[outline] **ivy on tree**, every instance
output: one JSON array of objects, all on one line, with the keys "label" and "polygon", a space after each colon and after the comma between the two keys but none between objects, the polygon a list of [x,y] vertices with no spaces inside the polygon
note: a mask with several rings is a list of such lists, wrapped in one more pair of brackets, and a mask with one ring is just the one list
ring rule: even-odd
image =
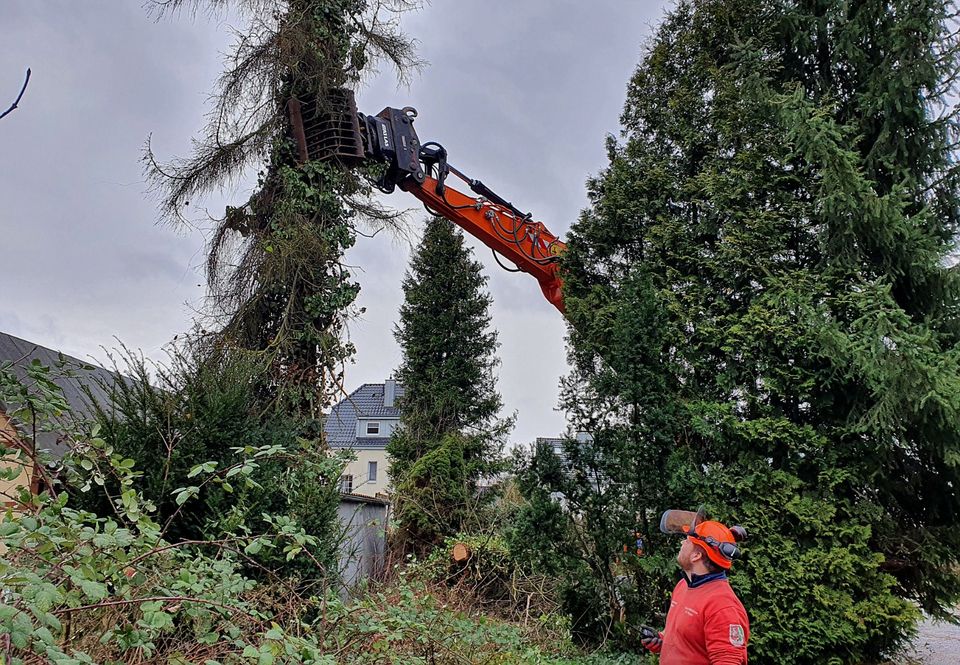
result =
[{"label": "ivy on tree", "polygon": [[418,6],[414,0],[388,0],[372,3],[362,0],[157,0],[154,5],[160,13],[202,8],[217,11],[230,6],[247,20],[214,94],[211,119],[192,156],[161,165],[147,147],[147,172],[160,198],[163,219],[182,226],[195,199],[236,181],[252,168],[260,168],[258,185],[248,201],[229,208],[213,229],[207,256],[208,302],[204,313],[210,317],[210,345],[258,351],[271,362],[259,385],[263,401],[317,422],[333,396],[342,391],[342,366],[355,350],[342,336],[359,288],[342,262],[343,253],[355,243],[358,220],[387,225],[395,217],[370,201],[371,186],[364,174],[330,162],[298,164],[286,110],[289,99],[316,99],[320,109],[327,109],[329,90],[354,86],[378,57],[394,64],[400,77],[417,65],[410,42],[401,35],[390,13]]},{"label": "ivy on tree", "polygon": [[137,372],[140,383],[118,394],[120,418],[104,413],[101,418],[114,432],[119,445],[142,459],[168,462],[148,465],[140,487],[152,495],[170,522],[170,537],[191,538],[221,520],[248,527],[260,510],[274,510],[308,528],[321,542],[311,555],[332,569],[338,531],[336,508],[339,495],[328,474],[317,475],[312,467],[272,463],[267,483],[235,493],[231,483],[198,489],[199,504],[186,515],[168,495],[172,483],[191,488],[190,467],[206,459],[226,466],[233,447],[281,442],[301,448],[304,459],[321,454],[322,412],[342,389],[343,365],[355,351],[343,334],[359,289],[343,262],[344,252],[355,243],[359,223],[387,224],[393,218],[371,203],[367,174],[330,162],[298,162],[286,109],[290,99],[315,100],[321,112],[329,110],[329,90],[354,87],[376,59],[387,59],[401,76],[416,64],[410,42],[399,33],[392,13],[418,4],[406,0],[158,0],[150,5],[162,14],[184,9],[233,10],[243,26],[212,98],[210,119],[190,156],[161,165],[147,146],[147,174],[160,200],[161,218],[178,226],[190,225],[188,210],[197,209],[197,200],[260,170],[250,198],[227,209],[211,230],[206,264],[208,295],[198,333],[186,343],[187,363],[178,363],[162,374],[171,394],[151,389],[145,372]]}]

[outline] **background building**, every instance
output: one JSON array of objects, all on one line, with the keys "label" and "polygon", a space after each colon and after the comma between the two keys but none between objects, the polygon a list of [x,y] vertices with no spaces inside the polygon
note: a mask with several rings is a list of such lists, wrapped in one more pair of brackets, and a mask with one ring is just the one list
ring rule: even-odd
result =
[{"label": "background building", "polygon": [[332,408],[324,426],[326,441],[332,450],[352,450],[356,457],[346,468],[341,480],[341,490],[346,493],[373,497],[387,494],[390,482],[386,446],[394,430],[399,426],[400,412],[396,405],[397,399],[403,395],[403,389],[395,380],[389,379],[382,383],[365,383]]}]

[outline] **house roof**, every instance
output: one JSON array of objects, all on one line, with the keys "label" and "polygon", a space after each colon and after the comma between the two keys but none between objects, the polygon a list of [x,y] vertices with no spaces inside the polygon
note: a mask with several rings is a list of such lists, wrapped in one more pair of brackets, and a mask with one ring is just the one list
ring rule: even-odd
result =
[{"label": "house roof", "polygon": [[[357,437],[357,420],[370,418],[389,419],[399,419],[400,413],[395,401],[393,406],[384,406],[384,383],[365,383],[332,408],[323,425],[328,444],[334,448],[346,447],[363,448],[382,448],[386,443],[385,437]],[[396,399],[404,395],[403,387],[397,383],[395,391]]]},{"label": "house roof", "polygon": [[568,455],[563,444],[566,439],[559,437],[537,437],[536,441],[534,445],[534,450],[538,449],[542,446],[548,446],[557,457],[563,466],[567,466],[569,462]]},{"label": "house roof", "polygon": [[[50,376],[62,391],[64,399],[70,406],[74,416],[85,418],[92,417],[94,409],[89,396],[98,404],[109,404],[110,398],[104,387],[116,382],[117,375],[113,372],[40,345],[0,331],[0,362],[12,362],[12,371],[18,379],[28,385],[27,366],[35,361],[50,368]],[[65,451],[65,446],[59,442],[56,434],[52,432],[40,432],[37,437],[37,449],[47,448],[59,458]],[[90,396],[83,389],[89,389]],[[0,410],[5,405],[0,402]]]},{"label": "house roof", "polygon": [[563,439],[559,437],[537,437],[535,446],[547,445],[551,446],[554,450],[559,449],[562,445]]},{"label": "house roof", "polygon": [[348,503],[369,504],[386,506],[390,506],[390,501],[385,498],[379,497],[373,497],[352,493],[345,493],[345,492],[340,495],[341,502]]}]

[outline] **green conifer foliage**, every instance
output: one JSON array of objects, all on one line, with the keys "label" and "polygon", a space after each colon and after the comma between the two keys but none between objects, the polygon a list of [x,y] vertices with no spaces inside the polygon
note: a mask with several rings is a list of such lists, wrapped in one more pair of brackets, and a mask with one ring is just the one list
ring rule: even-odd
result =
[{"label": "green conifer foliage", "polygon": [[[108,407],[91,398],[98,427],[113,452],[124,457],[136,454],[144,461],[130,485],[156,507],[151,517],[162,527],[162,536],[171,543],[215,538],[218,533],[240,529],[251,535],[263,530],[263,513],[287,517],[316,538],[310,548],[310,565],[278,556],[270,562],[272,570],[305,580],[334,579],[341,528],[337,515],[343,459],[329,456],[316,441],[301,438],[302,421],[260,405],[256,379],[265,370],[258,354],[236,352],[213,354],[207,349],[182,345],[165,365],[148,366],[143,359],[126,352],[113,367],[125,380],[100,384],[110,398]],[[110,498],[121,494],[118,478],[106,474],[102,492],[81,491],[79,486],[69,487],[72,504],[108,518],[115,510]],[[284,450],[270,457],[261,452],[258,460],[242,464],[243,451],[258,451],[275,446]],[[196,485],[197,491],[186,509],[177,489]],[[198,470],[205,465],[220,476],[217,482],[205,482]],[[250,483],[243,474],[256,474]]]},{"label": "green conifer foliage", "polygon": [[478,479],[499,469],[501,448],[511,421],[497,418],[503,404],[495,386],[497,334],[490,329],[490,296],[484,289],[486,278],[459,230],[446,220],[435,216],[429,220],[421,243],[415,251],[403,285],[405,299],[395,333],[404,357],[396,376],[406,391],[400,400],[401,426],[388,444],[393,482],[397,491],[395,514],[408,540],[416,548],[430,545],[464,528],[474,508]]},{"label": "green conifer foliage", "polygon": [[952,164],[954,118],[941,96],[956,83],[957,49],[948,22],[953,3],[929,0],[703,0],[679,3],[667,16],[628,86],[621,141],[609,143],[610,166],[590,184],[591,205],[574,227],[566,262],[572,363],[565,399],[577,427],[594,433],[593,444],[567,444],[568,472],[553,484],[573,497],[567,508],[570,530],[590,536],[578,556],[609,557],[609,547],[635,526],[647,537],[646,555],[594,566],[593,580],[617,586],[636,621],[660,612],[673,581],[665,575],[680,544],[657,535],[655,517],[665,508],[707,504],[708,512],[727,523],[743,523],[753,535],[732,579],[752,617],[751,661],[775,663],[872,662],[896,649],[923,610],[943,615],[959,598],[960,366],[957,269],[946,267],[957,236],[957,180]]}]

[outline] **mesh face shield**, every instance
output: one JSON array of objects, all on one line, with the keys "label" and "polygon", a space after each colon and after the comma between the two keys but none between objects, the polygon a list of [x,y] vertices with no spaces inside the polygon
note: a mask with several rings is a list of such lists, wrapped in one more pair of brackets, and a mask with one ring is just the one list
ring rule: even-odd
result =
[{"label": "mesh face shield", "polygon": [[708,557],[723,568],[729,568],[731,561],[741,557],[741,552],[736,543],[747,538],[746,530],[740,526],[727,527],[719,522],[706,520],[703,505],[697,511],[667,510],[661,516],[660,529],[663,533],[694,537],[697,543],[705,548]]},{"label": "mesh face shield", "polygon": [[695,529],[696,525],[706,520],[705,517],[703,506],[696,511],[676,510],[667,510],[662,515],[660,523],[660,529],[662,533],[684,535]]}]

